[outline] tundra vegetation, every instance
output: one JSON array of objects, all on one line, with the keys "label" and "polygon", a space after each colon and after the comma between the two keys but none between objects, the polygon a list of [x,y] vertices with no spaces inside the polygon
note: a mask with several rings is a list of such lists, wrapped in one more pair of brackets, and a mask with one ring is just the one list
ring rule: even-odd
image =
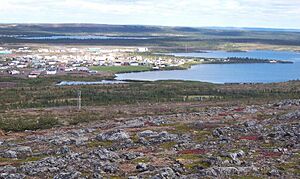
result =
[{"label": "tundra vegetation", "polygon": [[[188,81],[161,81],[151,82],[133,81],[123,84],[68,86],[57,86],[58,81],[74,79],[85,81],[103,80],[107,78],[87,77],[73,77],[64,76],[33,79],[26,79],[7,77],[1,79],[0,98],[0,177],[22,178],[27,177],[41,178],[46,177],[62,178],[75,177],[97,178],[101,177],[114,178],[158,178],[199,178],[203,177],[260,178],[272,177],[295,178],[299,177],[299,157],[300,81],[293,81],[284,83],[264,84],[216,84]],[[78,91],[81,91],[82,109],[77,109]]]}]

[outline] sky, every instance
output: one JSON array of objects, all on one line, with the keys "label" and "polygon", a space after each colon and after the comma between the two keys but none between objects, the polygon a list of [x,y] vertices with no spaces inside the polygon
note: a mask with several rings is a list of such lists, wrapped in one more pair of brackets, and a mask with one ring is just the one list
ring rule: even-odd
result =
[{"label": "sky", "polygon": [[0,23],[85,23],[108,24],[123,24],[146,25],[180,26],[199,27],[208,27],[212,26],[225,27],[253,27],[276,28],[289,28],[300,29],[300,0],[0,0]]}]

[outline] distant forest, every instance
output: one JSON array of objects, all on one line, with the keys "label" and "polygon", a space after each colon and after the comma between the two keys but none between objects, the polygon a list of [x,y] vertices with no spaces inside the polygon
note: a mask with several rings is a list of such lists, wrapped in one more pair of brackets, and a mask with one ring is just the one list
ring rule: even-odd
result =
[{"label": "distant forest", "polygon": [[[230,28],[202,28],[180,27],[149,26],[131,25],[108,25],[86,24],[0,24],[0,44],[15,43],[37,43],[72,44],[115,45],[134,46],[139,45],[152,46],[169,47],[184,46],[187,44],[192,47],[201,46],[211,49],[220,44],[229,43],[252,43],[278,45],[287,45],[300,46],[300,30],[266,29],[244,28],[240,29]],[[149,39],[89,39],[82,40],[68,39],[46,40],[21,39],[17,36],[35,37],[52,36],[57,36],[60,35],[95,35],[118,36],[135,36],[156,37]]]}]

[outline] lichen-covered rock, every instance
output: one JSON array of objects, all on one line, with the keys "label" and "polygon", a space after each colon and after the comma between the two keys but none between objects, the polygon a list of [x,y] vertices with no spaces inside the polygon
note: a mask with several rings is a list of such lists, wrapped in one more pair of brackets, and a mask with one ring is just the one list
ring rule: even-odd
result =
[{"label": "lichen-covered rock", "polygon": [[1,173],[0,176],[0,178],[7,179],[23,179],[27,176],[26,175],[17,173]]},{"label": "lichen-covered rock", "polygon": [[62,172],[60,173],[55,176],[54,175],[54,179],[78,179],[80,177],[81,173],[77,171],[72,171],[74,172]]},{"label": "lichen-covered rock", "polygon": [[118,141],[125,140],[130,138],[129,134],[127,133],[123,130],[115,130],[111,131],[99,134],[96,138],[97,140],[106,141]]},{"label": "lichen-covered rock", "polygon": [[13,148],[6,151],[1,155],[5,158],[24,158],[32,156],[32,151],[30,147],[26,146],[21,146],[19,147]]},{"label": "lichen-covered rock", "polygon": [[293,111],[295,112],[291,112],[280,116],[279,119],[280,120],[287,120],[300,119],[300,111]]},{"label": "lichen-covered rock", "polygon": [[0,173],[16,173],[17,172],[17,168],[13,166],[9,165],[4,166],[0,167]]},{"label": "lichen-covered rock", "polygon": [[223,176],[242,175],[249,174],[251,172],[256,172],[258,169],[256,167],[250,166],[252,167],[213,167],[200,171],[201,174],[205,176],[216,176],[214,177]]}]

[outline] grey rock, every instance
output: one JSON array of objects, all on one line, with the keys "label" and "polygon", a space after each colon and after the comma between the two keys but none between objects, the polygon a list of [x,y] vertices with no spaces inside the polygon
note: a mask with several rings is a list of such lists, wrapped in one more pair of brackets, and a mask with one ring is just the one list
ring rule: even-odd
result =
[{"label": "grey rock", "polygon": [[87,137],[77,137],[75,138],[70,138],[70,140],[71,144],[75,144],[76,146],[85,145],[88,140],[89,142],[89,138]]},{"label": "grey rock", "polygon": [[242,150],[239,151],[235,153],[230,153],[229,156],[232,160],[236,160],[236,159],[244,156],[245,154],[246,153]]},{"label": "grey rock", "polygon": [[139,172],[143,172],[148,170],[148,165],[144,163],[138,163],[138,166],[137,164],[136,168]]},{"label": "grey rock", "polygon": [[268,174],[271,176],[276,177],[280,176],[281,174],[281,172],[276,169],[272,169]]},{"label": "grey rock", "polygon": [[41,160],[33,162],[26,163],[21,166],[20,169],[23,173],[33,176],[38,175],[42,175],[43,173],[47,173],[51,171],[53,173],[60,171],[60,170],[66,166],[67,162],[65,159],[61,158],[49,157],[50,158],[45,158]]},{"label": "grey rock", "polygon": [[291,112],[280,116],[279,119],[280,120],[287,120],[300,119],[300,111],[293,111],[295,112]]},{"label": "grey rock", "polygon": [[140,137],[145,137],[143,138],[148,137],[154,137],[158,136],[158,133],[156,132],[154,132],[150,130],[146,130],[146,131],[139,132],[138,135]]},{"label": "grey rock", "polygon": [[244,121],[244,126],[247,127],[252,127],[256,125],[256,122],[254,121],[246,121],[245,123]]},{"label": "grey rock", "polygon": [[7,158],[17,158],[17,152],[15,151],[9,150],[5,152],[2,154],[2,157]]},{"label": "grey rock", "polygon": [[60,149],[59,153],[62,154],[66,154],[71,152],[70,148],[67,146],[62,146]]},{"label": "grey rock", "polygon": [[176,134],[170,134],[166,131],[162,131],[164,132],[159,133],[159,138],[164,141],[168,141],[177,139],[178,137],[178,135]]},{"label": "grey rock", "polygon": [[69,137],[63,136],[55,136],[54,138],[50,140],[50,143],[61,146],[62,145],[70,145],[71,143],[71,139]]},{"label": "grey rock", "polygon": [[0,178],[7,179],[24,179],[26,176],[23,174],[13,173],[15,174],[7,173],[1,173],[0,176]]},{"label": "grey rock", "polygon": [[116,173],[118,170],[118,168],[116,164],[110,163],[106,163],[103,167],[103,171],[107,173]]},{"label": "grey rock", "polygon": [[177,178],[176,174],[172,168],[168,167],[161,169],[158,174],[154,175],[156,176],[151,177],[151,179],[172,179]]},{"label": "grey rock", "polygon": [[252,166],[253,167],[213,167],[203,170],[202,170],[199,172],[203,175],[210,176],[216,176],[214,177],[221,176],[240,175],[244,174],[248,174],[248,173],[257,171],[257,168]]},{"label": "grey rock", "polygon": [[128,179],[139,179],[139,177],[135,176],[129,176]]},{"label": "grey rock", "polygon": [[213,130],[213,134],[212,132],[213,136],[218,137],[222,137],[220,136],[224,135],[224,133],[222,129],[220,128],[216,128],[218,129]]},{"label": "grey rock", "polygon": [[106,141],[119,141],[123,140],[128,139],[130,138],[129,134],[125,132],[122,130],[113,130],[115,131],[111,131],[99,134],[96,138],[97,140]]},{"label": "grey rock", "polygon": [[129,153],[127,153],[123,154],[123,157],[127,160],[132,160],[138,157],[142,156],[142,154],[141,153],[131,152]]},{"label": "grey rock", "polygon": [[93,173],[92,178],[93,179],[102,179],[105,178],[98,173]]},{"label": "grey rock", "polygon": [[0,167],[0,173],[16,173],[17,172],[17,168],[10,165],[5,165],[7,166]]},{"label": "grey rock", "polygon": [[97,157],[101,160],[104,160],[113,161],[111,162],[115,161],[120,158],[118,154],[115,152],[110,151],[104,148],[99,148],[101,149],[97,149],[93,151],[93,154],[97,156],[99,156]]},{"label": "grey rock", "polygon": [[62,172],[58,174],[55,176],[54,175],[54,179],[76,179],[80,177],[81,173],[77,171],[73,171],[75,172]]},{"label": "grey rock", "polygon": [[23,147],[18,147],[14,149],[16,151],[19,158],[24,158],[32,156],[32,151],[30,147],[26,146],[21,146]]}]

